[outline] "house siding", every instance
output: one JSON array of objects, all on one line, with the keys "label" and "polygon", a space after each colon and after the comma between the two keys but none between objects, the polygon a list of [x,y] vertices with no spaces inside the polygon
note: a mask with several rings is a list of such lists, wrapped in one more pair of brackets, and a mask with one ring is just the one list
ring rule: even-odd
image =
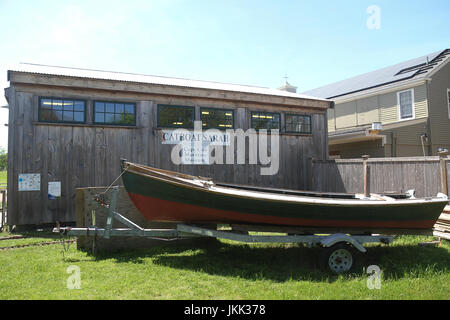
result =
[{"label": "house siding", "polygon": [[429,85],[430,109],[429,114],[432,144],[432,151],[433,155],[437,155],[437,151],[438,147],[443,147],[450,150],[450,121],[448,112],[447,89],[450,89],[450,62],[443,67],[436,74],[432,76],[432,80]]},{"label": "house siding", "polygon": [[344,103],[335,106],[335,113],[336,129],[340,129],[354,127],[357,125],[356,116],[356,101],[350,101],[352,102]]},{"label": "house siding", "polygon": [[[349,128],[363,125],[367,125],[379,121],[383,124],[390,124],[400,121],[399,116],[399,107],[397,99],[397,93],[405,90],[399,90],[383,94],[342,103],[336,103],[335,112],[328,112],[329,131],[334,131],[334,124],[337,129]],[[414,110],[416,119],[428,117],[428,111],[427,88],[425,84],[413,87],[414,93]]]},{"label": "house siding", "polygon": [[336,130],[335,117],[335,109],[328,109],[327,111],[328,127],[328,131],[331,132],[335,131]]}]

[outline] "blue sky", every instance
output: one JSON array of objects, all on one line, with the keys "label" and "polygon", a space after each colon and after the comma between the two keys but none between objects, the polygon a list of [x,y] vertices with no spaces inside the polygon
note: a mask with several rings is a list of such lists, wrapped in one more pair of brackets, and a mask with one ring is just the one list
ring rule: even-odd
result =
[{"label": "blue sky", "polygon": [[[0,85],[7,88],[6,71],[9,65],[20,62],[27,62],[128,72],[272,87],[280,87],[286,73],[290,83],[299,87],[300,92],[450,47],[450,0],[413,1],[393,0],[289,1],[217,0],[105,1],[20,1],[0,0],[0,34],[2,41],[0,53]],[[380,10],[380,29],[369,29],[366,22],[373,16],[366,9],[375,4]],[[0,108],[0,146],[7,147],[7,131],[3,124],[7,122],[7,110]],[[7,104],[2,94],[0,105]]]}]

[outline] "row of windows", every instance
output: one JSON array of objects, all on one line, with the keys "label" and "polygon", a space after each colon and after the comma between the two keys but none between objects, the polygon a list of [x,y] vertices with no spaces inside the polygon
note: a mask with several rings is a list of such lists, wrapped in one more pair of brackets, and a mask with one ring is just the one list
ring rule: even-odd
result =
[{"label": "row of windows", "polygon": [[[82,123],[86,123],[86,112],[85,101],[81,100],[74,100],[51,98],[41,98],[39,106],[39,121],[46,122]],[[126,125],[132,126],[136,124],[136,109],[135,104],[129,103],[119,103],[98,101],[94,101],[94,124]]]},{"label": "row of windows", "polygon": [[[193,128],[195,119],[195,107],[164,105],[158,105],[158,127],[185,128]],[[219,129],[227,129],[234,128],[234,110],[219,109],[213,108],[200,108],[200,118],[203,128],[208,129],[212,128]],[[279,113],[261,112],[251,112],[251,127],[257,130],[264,129],[270,130],[273,129],[281,130],[281,117]],[[312,131],[311,120],[311,116],[307,115],[303,115],[285,114],[285,131],[292,133],[301,133],[310,134]]]},{"label": "row of windows", "polygon": [[[43,122],[86,123],[86,112],[85,101],[53,98],[41,98],[39,106],[39,121]],[[93,118],[95,124],[121,125],[136,126],[136,105],[132,103],[111,102],[101,101],[94,101]],[[158,127],[179,128],[193,128],[195,119],[195,108],[186,106],[158,105]],[[234,110],[219,109],[211,108],[200,108],[200,118],[203,128],[228,129],[234,128]],[[264,129],[281,129],[281,116],[279,113],[261,112],[251,112],[251,127],[257,130]],[[305,115],[285,114],[285,132],[310,134],[312,132],[311,123],[311,116]]]}]

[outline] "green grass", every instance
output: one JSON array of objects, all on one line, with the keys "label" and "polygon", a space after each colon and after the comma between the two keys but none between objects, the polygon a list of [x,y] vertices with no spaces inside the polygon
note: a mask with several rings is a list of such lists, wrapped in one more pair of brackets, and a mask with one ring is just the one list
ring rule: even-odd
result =
[{"label": "green grass", "polygon": [[0,185],[5,184],[7,184],[7,171],[0,171]]},{"label": "green grass", "polygon": [[[368,246],[368,252],[360,258],[353,273],[337,276],[318,269],[315,260],[321,249],[316,248],[310,249],[297,245],[282,245],[242,244],[226,241],[201,246],[175,245],[115,253],[100,253],[96,256],[77,250],[75,244],[70,245],[69,250],[62,254],[62,245],[56,245],[0,251],[0,300],[5,299],[450,299],[450,243],[445,241],[439,246],[418,246],[419,242],[432,240],[426,237],[403,236],[397,238],[391,246],[375,245]],[[367,276],[364,269],[373,264],[378,265],[383,272],[380,290],[367,288]],[[81,269],[81,290],[68,290],[66,285],[69,275],[66,271],[73,264]],[[32,239],[14,240],[18,244]],[[40,240],[54,237],[44,234]]]}]

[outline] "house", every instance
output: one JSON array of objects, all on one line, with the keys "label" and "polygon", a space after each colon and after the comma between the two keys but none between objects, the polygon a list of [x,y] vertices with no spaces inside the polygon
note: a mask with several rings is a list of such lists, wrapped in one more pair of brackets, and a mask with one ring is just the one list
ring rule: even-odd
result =
[{"label": "house", "polygon": [[303,93],[310,95],[334,100],[336,106],[328,111],[329,152],[331,158],[358,158],[365,154],[375,157],[396,157],[437,155],[439,148],[450,149],[450,48],[418,58],[311,90]]},{"label": "house", "polygon": [[[120,175],[120,158],[150,166],[212,178],[220,182],[294,189],[308,189],[311,175],[309,158],[326,159],[328,154],[327,120],[326,113],[331,101],[289,91],[251,86],[124,73],[29,64],[21,64],[8,71],[9,87],[4,90],[9,106],[8,165],[8,224],[13,225],[37,225],[75,222],[75,189],[82,187],[108,186]],[[174,163],[171,159],[173,130],[181,129],[193,133],[195,121],[199,121],[203,128],[213,128],[222,133],[229,129],[256,129],[279,129],[279,167],[274,175],[260,175],[260,169],[268,165],[262,161],[253,164],[247,151],[242,163],[233,158],[239,144],[231,148],[231,157],[236,160],[230,164],[227,158],[224,164]],[[229,157],[228,149],[224,156]]]}]

